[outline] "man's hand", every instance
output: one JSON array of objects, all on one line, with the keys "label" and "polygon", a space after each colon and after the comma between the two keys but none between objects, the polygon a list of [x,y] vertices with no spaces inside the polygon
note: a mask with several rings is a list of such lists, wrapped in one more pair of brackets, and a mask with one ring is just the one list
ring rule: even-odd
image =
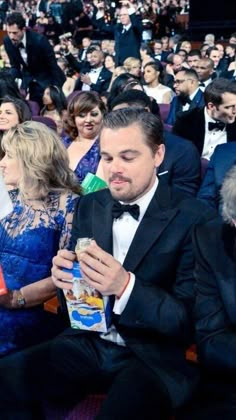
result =
[{"label": "man's hand", "polygon": [[81,73],[80,78],[82,82],[83,83],[84,83],[88,85],[91,85],[91,80],[87,72],[86,74],[82,74]]},{"label": "man's hand", "polygon": [[56,287],[63,289],[72,289],[73,283],[72,284],[73,275],[70,273],[65,272],[62,270],[63,268],[72,269],[73,267],[73,263],[76,259],[76,254],[71,251],[65,250],[59,250],[57,254],[53,259],[53,266],[51,271],[52,275],[52,279]]},{"label": "man's hand", "polygon": [[92,243],[85,251],[81,253],[80,258],[80,265],[84,280],[91,286],[98,290],[101,294],[106,295],[113,295],[120,296],[126,285],[129,278],[129,274],[118,261],[114,259],[114,257],[103,250],[97,245],[95,241],[92,241]]}]

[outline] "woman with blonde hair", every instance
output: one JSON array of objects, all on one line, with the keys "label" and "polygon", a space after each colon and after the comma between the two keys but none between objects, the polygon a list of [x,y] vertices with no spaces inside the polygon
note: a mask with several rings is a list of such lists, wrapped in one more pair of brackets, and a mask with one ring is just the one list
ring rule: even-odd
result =
[{"label": "woman with blonde hair", "polygon": [[125,68],[128,73],[133,75],[137,77],[140,77],[141,73],[141,60],[138,59],[134,57],[128,57],[123,63],[124,68]]},{"label": "woman with blonde hair", "polygon": [[0,341],[0,357],[50,338],[58,333],[64,326],[59,323],[59,318],[43,310],[43,303],[57,293],[51,278],[51,261],[59,248],[69,247],[70,243],[72,219],[75,202],[81,190],[73,173],[69,168],[69,162],[66,150],[55,132],[43,124],[30,121],[21,124],[5,133],[2,140],[2,146],[6,156],[0,161],[0,168],[13,205],[13,211],[0,221],[0,263],[8,292],[0,297],[0,318],[1,322]]}]

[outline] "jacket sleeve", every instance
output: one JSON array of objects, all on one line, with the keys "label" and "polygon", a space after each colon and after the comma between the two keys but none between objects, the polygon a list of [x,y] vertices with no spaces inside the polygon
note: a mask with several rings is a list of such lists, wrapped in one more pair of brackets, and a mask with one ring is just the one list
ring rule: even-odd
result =
[{"label": "jacket sleeve", "polygon": [[215,231],[209,232],[203,226],[199,226],[195,230],[193,239],[196,256],[196,294],[195,313],[196,335],[199,357],[202,363],[209,369],[215,372],[232,373],[236,368],[236,337],[235,330],[231,324],[226,309],[227,305],[235,304],[234,296],[228,296],[228,301],[223,301],[221,292],[219,286],[220,282],[223,286],[226,281],[235,281],[235,279],[230,279],[224,278],[224,269],[221,275],[218,271],[216,279],[215,266],[215,260],[211,256],[211,243],[214,249],[216,244]]},{"label": "jacket sleeve", "polygon": [[39,53],[41,52],[42,53],[41,58],[45,63],[47,66],[47,70],[50,74],[51,83],[52,83],[61,87],[64,83],[66,80],[66,78],[63,72],[57,64],[57,63],[54,52],[51,46],[46,37],[42,36],[42,37],[39,44]]},{"label": "jacket sleeve", "polygon": [[202,200],[212,207],[216,209],[218,209],[219,205],[220,197],[219,191],[216,186],[215,177],[215,161],[216,151],[215,151],[212,156],[207,167],[205,175],[201,186],[198,193],[198,198]]}]

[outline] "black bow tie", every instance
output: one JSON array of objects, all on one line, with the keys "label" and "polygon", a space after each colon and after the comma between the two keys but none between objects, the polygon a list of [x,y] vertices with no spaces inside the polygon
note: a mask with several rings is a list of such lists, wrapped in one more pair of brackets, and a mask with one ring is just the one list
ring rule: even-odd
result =
[{"label": "black bow tie", "polygon": [[24,42],[20,42],[17,46],[18,50],[19,49],[25,48],[24,44],[22,43]]},{"label": "black bow tie", "polygon": [[202,83],[199,83],[199,87],[205,87],[205,86],[204,82],[200,82]]},{"label": "black bow tie", "polygon": [[189,104],[191,104],[191,102],[190,98],[186,96],[187,97],[182,96],[184,97],[180,97],[181,104],[184,106],[188,103]]},{"label": "black bow tie", "polygon": [[214,122],[210,122],[208,123],[208,127],[209,131],[211,131],[215,129],[218,130],[222,130],[220,131],[224,130],[225,126],[225,124],[224,123],[220,121],[216,121],[214,124]]},{"label": "black bow tie", "polygon": [[125,212],[129,212],[132,217],[136,220],[138,220],[140,212],[139,206],[136,204],[132,205],[128,205],[122,204],[116,201],[113,203],[112,212],[113,218],[117,219],[118,218]]}]

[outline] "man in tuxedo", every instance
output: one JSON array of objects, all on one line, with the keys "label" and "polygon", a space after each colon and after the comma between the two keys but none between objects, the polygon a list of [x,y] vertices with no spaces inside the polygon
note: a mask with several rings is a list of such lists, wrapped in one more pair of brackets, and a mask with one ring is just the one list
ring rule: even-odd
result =
[{"label": "man in tuxedo", "polygon": [[68,54],[65,56],[69,63],[72,68],[76,71],[80,72],[80,75],[76,82],[74,90],[92,90],[97,92],[100,94],[107,91],[111,80],[112,74],[109,70],[105,68],[104,63],[104,54],[99,48],[91,46],[87,51],[87,56],[89,53],[90,57],[89,61],[80,62],[75,59],[72,54]]},{"label": "man in tuxedo", "polygon": [[217,145],[236,140],[236,82],[221,78],[216,78],[205,89],[204,95],[206,106],[201,108],[197,108],[192,110],[187,113],[183,113],[177,120],[173,128],[173,132],[178,135],[190,140],[194,143],[202,157],[209,160]]},{"label": "man in tuxedo", "polygon": [[153,45],[153,52],[154,50],[153,58],[162,62],[166,62],[168,55],[172,52],[168,51],[163,51],[162,45],[162,41],[157,39],[155,39]]},{"label": "man in tuxedo", "polygon": [[199,61],[201,57],[201,53],[200,50],[196,49],[192,49],[188,54],[187,59],[188,60],[186,60],[189,67],[189,68],[193,68],[196,69],[196,66]]},{"label": "man in tuxedo", "polygon": [[7,35],[4,39],[4,45],[10,60],[11,67],[10,71],[14,77],[22,80],[21,88],[25,90],[29,95],[30,99],[39,102],[41,105],[43,92],[48,85],[53,84],[61,87],[66,79],[65,75],[57,64],[54,52],[46,37],[37,33],[25,29],[25,20],[21,14],[16,12],[14,12],[7,16],[6,23]]},{"label": "man in tuxedo", "polygon": [[209,58],[205,57],[206,58],[201,58],[196,64],[194,68],[198,75],[199,81],[199,86],[203,93],[204,92],[206,87],[209,85],[216,76],[214,72],[214,65],[213,61]]},{"label": "man in tuxedo", "polygon": [[129,57],[134,57],[140,59],[140,49],[142,38],[142,25],[141,21],[136,14],[134,8],[130,2],[126,1],[120,2],[125,5],[121,7],[119,14],[119,23],[114,24],[106,23],[104,19],[105,8],[104,7],[104,2],[99,2],[98,6],[99,8],[97,16],[96,24],[99,29],[103,31],[114,35],[115,43],[115,54],[116,66],[122,65],[125,59]]},{"label": "man in tuxedo", "polygon": [[166,123],[172,125],[175,123],[177,117],[183,113],[187,111],[204,105],[204,100],[202,92],[199,87],[198,75],[194,69],[183,69],[176,73],[174,82],[174,86],[176,94],[171,103],[170,110],[167,118]]},{"label": "man in tuxedo", "polygon": [[236,142],[232,142],[219,145],[215,148],[208,165],[206,171],[203,181],[198,193],[198,197],[203,200],[208,204],[219,211],[221,211],[222,207],[220,192],[224,178],[227,173],[233,165],[236,165]]},{"label": "man in tuxedo", "polygon": [[187,415],[187,419],[196,420],[223,419],[232,420],[236,419],[236,406],[235,402],[236,386],[235,374],[236,366],[236,301],[235,297],[236,279],[236,254],[235,250],[236,236],[236,167],[234,166],[228,174],[224,181],[221,193],[222,197],[223,220],[219,217],[205,224],[199,226],[195,229],[194,240],[194,246],[196,257],[196,302],[195,306],[196,322],[196,335],[199,361],[203,366],[203,374],[200,386],[200,395],[192,408],[192,412]]},{"label": "man in tuxedo", "polygon": [[[187,195],[195,196],[199,188],[201,180],[201,167],[200,158],[197,149],[192,143],[185,139],[175,135],[172,133],[164,129],[164,135],[165,153],[164,158],[161,164],[157,169],[158,176],[165,176],[169,184],[178,188]],[[145,92],[134,90],[130,90],[121,93],[111,102],[111,110],[121,109],[127,107],[135,107],[144,109],[150,113],[152,109],[152,102]]]},{"label": "man in tuxedo", "polygon": [[79,57],[78,55],[79,61],[86,61],[86,56],[88,48],[91,46],[91,42],[92,42],[90,38],[90,37],[85,36],[87,37],[83,37],[82,42],[82,47],[79,51]]},{"label": "man in tuxedo", "polygon": [[[57,402],[73,399],[79,401],[88,391],[106,389],[107,395],[96,419],[152,419],[169,420],[171,414],[190,397],[197,381],[197,366],[189,364],[185,358],[185,350],[192,338],[192,310],[194,299],[194,285],[191,231],[194,224],[213,216],[202,203],[194,198],[183,199],[182,194],[169,188],[163,179],[157,180],[156,170],[163,160],[164,150],[161,121],[152,114],[131,108],[114,111],[104,117],[100,139],[101,157],[107,188],[84,196],[79,200],[74,216],[72,234],[72,251],[79,237],[95,238],[91,245],[80,255],[80,267],[85,281],[104,295],[109,297],[113,306],[111,327],[107,333],[89,332],[70,328],[54,340],[0,361],[0,381],[1,385],[0,404],[2,418],[19,419],[28,419],[41,399],[50,398]],[[73,276],[62,268],[72,268],[76,253],[61,249],[53,261],[52,275],[55,285],[62,289],[71,289]]]},{"label": "man in tuxedo", "polygon": [[226,70],[227,66],[227,61],[223,58],[221,59],[220,51],[219,51],[217,47],[210,47],[206,52],[206,56],[211,59],[214,63],[214,72],[216,73],[217,77],[221,76],[222,72],[223,72]]}]

